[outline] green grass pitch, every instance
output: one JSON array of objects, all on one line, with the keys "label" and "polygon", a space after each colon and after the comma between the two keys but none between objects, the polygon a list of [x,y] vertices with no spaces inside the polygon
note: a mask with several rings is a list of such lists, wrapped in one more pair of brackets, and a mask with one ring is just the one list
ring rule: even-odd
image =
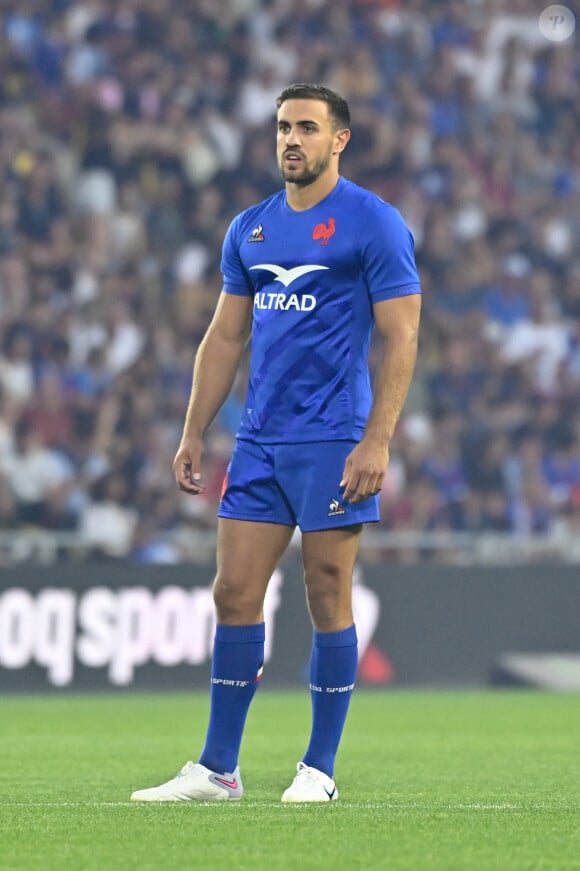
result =
[{"label": "green grass pitch", "polygon": [[164,781],[198,750],[205,734],[207,696],[197,694],[5,697],[0,702],[0,871],[97,871],[145,869],[226,869],[230,871],[461,871],[572,871],[580,868],[580,695],[524,692],[480,692],[358,691],[354,697],[335,776],[342,796],[338,802],[311,806],[283,806],[279,800],[303,751],[309,727],[309,693],[266,692],[263,687],[250,711],[241,762],[246,792],[241,803],[140,805],[128,801],[131,790]]}]

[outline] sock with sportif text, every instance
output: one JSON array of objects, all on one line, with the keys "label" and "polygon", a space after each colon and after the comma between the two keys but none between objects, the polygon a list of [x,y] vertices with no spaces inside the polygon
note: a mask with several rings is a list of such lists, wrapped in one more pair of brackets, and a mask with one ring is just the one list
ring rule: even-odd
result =
[{"label": "sock with sportif text", "polygon": [[236,769],[246,719],[249,708],[262,674],[264,656],[265,623],[240,626],[217,624],[213,651],[210,702],[210,716],[205,745],[199,759],[201,764],[218,773],[230,773]]},{"label": "sock with sportif text", "polygon": [[304,764],[322,771],[333,778],[334,773],[334,763],[341,738],[356,677],[358,658],[358,650],[356,629],[353,625],[344,630],[330,633],[315,632],[310,665],[310,684],[312,704],[312,730],[308,748],[303,758]]}]

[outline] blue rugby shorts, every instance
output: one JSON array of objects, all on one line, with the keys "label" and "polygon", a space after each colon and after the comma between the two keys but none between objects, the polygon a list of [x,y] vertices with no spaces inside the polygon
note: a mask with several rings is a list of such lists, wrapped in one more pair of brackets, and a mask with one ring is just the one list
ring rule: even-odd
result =
[{"label": "blue rugby shorts", "polygon": [[284,444],[258,444],[238,438],[225,478],[218,513],[219,517],[242,520],[268,522],[300,527],[302,533],[380,520],[378,495],[354,504],[343,499],[340,484],[346,458],[357,442],[348,440]]}]

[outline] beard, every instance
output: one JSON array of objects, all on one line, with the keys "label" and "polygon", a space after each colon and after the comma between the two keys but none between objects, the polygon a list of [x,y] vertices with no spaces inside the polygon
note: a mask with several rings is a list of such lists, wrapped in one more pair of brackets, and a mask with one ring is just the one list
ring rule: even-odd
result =
[{"label": "beard", "polygon": [[309,165],[303,158],[304,162],[291,171],[284,162],[282,154],[279,164],[279,168],[284,182],[290,182],[300,187],[305,187],[315,182],[324,171],[329,167],[332,154],[332,145],[330,145],[327,152]]}]

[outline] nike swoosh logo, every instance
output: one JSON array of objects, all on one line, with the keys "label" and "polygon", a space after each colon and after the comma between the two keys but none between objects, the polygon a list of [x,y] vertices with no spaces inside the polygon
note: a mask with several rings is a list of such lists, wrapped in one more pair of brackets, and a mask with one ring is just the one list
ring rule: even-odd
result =
[{"label": "nike swoosh logo", "polygon": [[326,270],[330,267],[320,265],[308,264],[294,267],[289,270],[275,264],[258,264],[249,268],[252,270],[263,269],[275,274],[275,280],[281,282],[286,288],[297,279],[302,276],[318,270]]},{"label": "nike swoosh logo", "polygon": [[334,786],[334,788],[330,792],[325,788],[327,787],[323,787],[330,800],[332,800],[333,797],[336,791],[336,786]]},{"label": "nike swoosh logo", "polygon": [[217,776],[213,778],[218,782],[229,788],[234,789],[238,789],[238,783],[237,778],[231,781]]}]

